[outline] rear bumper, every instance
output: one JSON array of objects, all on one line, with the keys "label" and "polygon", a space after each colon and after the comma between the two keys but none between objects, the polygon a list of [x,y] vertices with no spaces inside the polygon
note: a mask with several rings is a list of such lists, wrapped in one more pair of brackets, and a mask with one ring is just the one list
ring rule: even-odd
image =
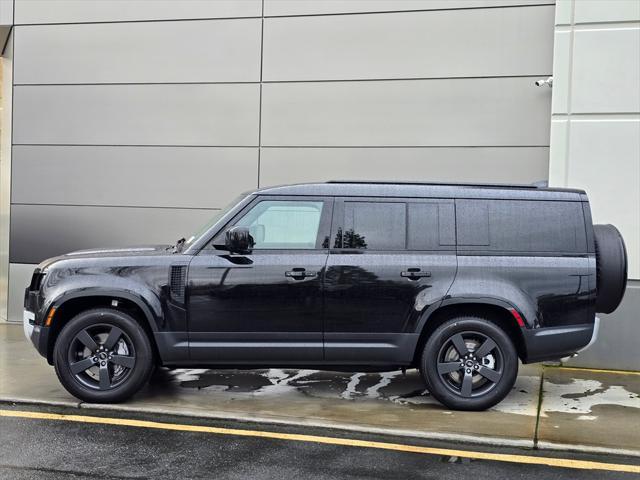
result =
[{"label": "rear bumper", "polygon": [[523,363],[531,363],[550,360],[557,360],[561,358],[570,356],[584,350],[593,344],[597,337],[599,324],[599,320],[596,316],[596,321],[592,323],[558,327],[552,327],[527,330],[523,330],[524,339],[526,351],[526,357]]}]

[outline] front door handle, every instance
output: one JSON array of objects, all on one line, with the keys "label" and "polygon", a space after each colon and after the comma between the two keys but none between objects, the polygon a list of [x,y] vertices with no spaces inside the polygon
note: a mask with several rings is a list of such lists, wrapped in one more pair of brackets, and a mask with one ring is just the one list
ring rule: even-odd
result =
[{"label": "front door handle", "polygon": [[409,268],[408,270],[404,271],[401,272],[400,276],[406,278],[409,280],[417,280],[420,278],[427,277],[431,277],[431,272],[425,271],[421,271],[421,269],[419,268]]},{"label": "front door handle", "polygon": [[299,280],[306,278],[313,277],[317,276],[317,272],[307,271],[303,268],[294,268],[290,271],[285,271],[285,277],[293,278]]}]

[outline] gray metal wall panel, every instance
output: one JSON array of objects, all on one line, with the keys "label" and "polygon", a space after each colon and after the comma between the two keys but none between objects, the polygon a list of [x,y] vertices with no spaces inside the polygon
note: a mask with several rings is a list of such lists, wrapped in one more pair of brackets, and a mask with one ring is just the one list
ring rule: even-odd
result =
[{"label": "gray metal wall panel", "polygon": [[14,264],[9,264],[9,289],[13,294],[10,298],[8,306],[8,320],[22,321],[24,302],[24,290],[29,285],[33,271],[36,266],[35,264]]},{"label": "gray metal wall panel", "polygon": [[319,1],[307,0],[265,0],[265,16],[292,15],[308,15],[396,11],[452,9],[463,9],[485,7],[497,7],[525,5],[554,4],[555,0],[323,0]]},{"label": "gray metal wall panel", "polygon": [[549,141],[550,92],[533,86],[533,78],[515,78],[350,82],[306,83],[277,83],[263,85],[262,134],[262,145],[350,146],[434,146],[498,146],[502,145],[547,146]]},{"label": "gray metal wall panel", "polygon": [[90,22],[107,22],[145,20],[215,18],[261,16],[261,0],[126,0],[122,1],[106,0],[15,0],[15,19],[17,24],[63,23]]},{"label": "gray metal wall panel", "polygon": [[133,245],[174,243],[179,237],[189,237],[210,219],[216,211],[203,209],[199,210],[181,209],[108,207],[37,205],[11,205],[11,239],[10,262],[15,263],[38,263],[46,258],[79,249],[99,247],[123,247]]},{"label": "gray metal wall panel", "polygon": [[263,148],[261,155],[261,167],[260,182],[262,186],[301,182],[326,181],[331,179],[429,181],[529,183],[546,179],[548,171],[548,147],[507,147],[503,148]]},{"label": "gray metal wall panel", "polygon": [[554,6],[542,6],[527,8],[503,8],[396,13],[385,15],[354,15],[268,18],[264,26],[264,80],[320,80],[410,78],[466,77],[524,75],[549,75],[552,71],[553,33]]},{"label": "gray metal wall panel", "polygon": [[117,145],[198,145],[221,146],[255,146],[258,141],[259,86],[255,84],[204,84],[174,85],[95,85],[61,86],[15,86],[14,93],[13,141],[18,144],[94,144]]},{"label": "gray metal wall panel", "polygon": [[261,19],[234,19],[230,20],[212,20],[61,25],[16,26],[16,48],[20,53],[14,65],[14,80],[15,84],[80,83],[139,83],[260,81],[260,49]]},{"label": "gray metal wall panel", "polygon": [[13,203],[91,205],[179,207],[184,208],[219,208],[225,205],[240,192],[255,188],[257,184],[258,148],[172,147],[107,147],[85,146],[15,146],[13,150],[14,165],[12,179]]},{"label": "gray metal wall panel", "polygon": [[601,319],[599,335],[595,344],[577,357],[568,361],[567,365],[591,368],[605,368],[636,371],[640,369],[640,350],[637,346],[640,335],[640,323],[637,318],[640,310],[640,281],[628,281],[626,293],[621,305],[614,313],[608,315],[598,314]]}]

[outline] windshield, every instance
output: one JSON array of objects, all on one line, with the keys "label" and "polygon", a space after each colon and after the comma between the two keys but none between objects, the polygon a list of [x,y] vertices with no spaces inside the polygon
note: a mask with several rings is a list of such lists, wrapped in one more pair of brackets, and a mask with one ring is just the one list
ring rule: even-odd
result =
[{"label": "windshield", "polygon": [[205,233],[221,218],[243,199],[247,197],[248,193],[243,193],[225,207],[214,213],[208,222],[192,235],[184,242],[184,246],[188,246]]}]

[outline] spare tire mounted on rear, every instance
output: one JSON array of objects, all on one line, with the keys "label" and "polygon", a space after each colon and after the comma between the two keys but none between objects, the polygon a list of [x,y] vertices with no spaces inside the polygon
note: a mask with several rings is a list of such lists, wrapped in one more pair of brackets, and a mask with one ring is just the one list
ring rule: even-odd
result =
[{"label": "spare tire mounted on rear", "polygon": [[596,287],[597,291],[596,306],[596,312],[603,313],[611,313],[618,307],[624,295],[627,281],[627,254],[623,239],[617,228],[612,225],[594,225],[594,232],[596,256]]}]

